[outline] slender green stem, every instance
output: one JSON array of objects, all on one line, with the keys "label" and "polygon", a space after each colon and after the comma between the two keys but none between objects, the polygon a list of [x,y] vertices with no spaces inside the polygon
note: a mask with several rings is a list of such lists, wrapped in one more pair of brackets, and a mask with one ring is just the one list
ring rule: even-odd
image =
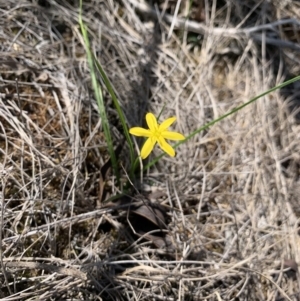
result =
[{"label": "slender green stem", "polygon": [[[297,76],[287,81],[272,88],[265,92],[264,92],[253,98],[247,102],[235,108],[227,113],[216,119],[210,122],[196,130],[186,137],[186,139],[179,142],[172,147],[176,148],[190,139],[200,132],[208,128],[218,122],[235,113],[254,102],[260,98],[274,91],[282,88],[290,84],[299,80],[300,80],[300,76]],[[143,169],[144,171],[148,169],[161,159],[165,154],[166,153],[162,153],[162,154],[158,156],[146,165]]]},{"label": "slender green stem", "polygon": [[157,118],[157,121],[159,121],[159,119],[162,113],[165,108],[166,104],[164,104]]}]

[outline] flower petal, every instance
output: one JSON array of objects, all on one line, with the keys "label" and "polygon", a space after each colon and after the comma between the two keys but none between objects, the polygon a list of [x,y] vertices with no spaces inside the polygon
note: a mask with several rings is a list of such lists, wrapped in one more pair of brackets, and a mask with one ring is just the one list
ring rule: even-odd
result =
[{"label": "flower petal", "polygon": [[165,131],[161,133],[161,136],[166,139],[173,140],[183,140],[186,138],[183,135],[177,132]]},{"label": "flower petal", "polygon": [[162,149],[165,152],[172,157],[176,156],[175,155],[175,151],[171,145],[167,143],[163,137],[160,137],[158,141],[159,145]]},{"label": "flower petal", "polygon": [[144,144],[141,150],[141,155],[142,159],[143,159],[147,158],[153,149],[156,143],[156,139],[152,138],[148,138]]},{"label": "flower petal", "polygon": [[131,134],[137,136],[150,137],[152,135],[150,131],[147,129],[146,129],[139,127],[134,127],[129,130],[130,135]]},{"label": "flower petal", "polygon": [[172,117],[170,118],[169,118],[162,122],[159,127],[159,131],[163,132],[164,131],[172,124],[175,122],[176,118],[177,117]]},{"label": "flower petal", "polygon": [[148,126],[151,132],[152,131],[156,131],[158,128],[157,120],[153,113],[147,113],[146,116],[146,121]]}]

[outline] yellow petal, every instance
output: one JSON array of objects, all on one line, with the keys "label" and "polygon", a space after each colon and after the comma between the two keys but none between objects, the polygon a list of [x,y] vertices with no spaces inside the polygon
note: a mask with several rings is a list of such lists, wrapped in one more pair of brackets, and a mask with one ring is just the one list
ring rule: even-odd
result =
[{"label": "yellow petal", "polygon": [[130,135],[131,134],[137,136],[150,137],[152,135],[150,131],[147,129],[146,129],[139,127],[134,127],[129,130]]},{"label": "yellow petal", "polygon": [[156,118],[152,113],[147,113],[146,116],[146,121],[148,126],[151,132],[152,131],[156,131],[158,128],[158,126]]},{"label": "yellow petal", "polygon": [[175,152],[172,146],[166,142],[164,138],[162,137],[160,137],[158,141],[160,146],[164,152],[165,152],[172,157],[176,156],[175,155]]},{"label": "yellow petal", "polygon": [[173,140],[184,140],[185,138],[182,134],[175,132],[167,131],[165,131],[161,133],[161,136],[166,139]]},{"label": "yellow petal", "polygon": [[177,117],[172,117],[165,120],[165,121],[161,123],[159,127],[159,131],[163,132],[164,131],[172,124],[175,122],[176,118]]},{"label": "yellow petal", "polygon": [[141,155],[142,159],[143,159],[147,158],[153,149],[156,143],[156,140],[153,138],[148,138],[144,144],[141,151]]}]

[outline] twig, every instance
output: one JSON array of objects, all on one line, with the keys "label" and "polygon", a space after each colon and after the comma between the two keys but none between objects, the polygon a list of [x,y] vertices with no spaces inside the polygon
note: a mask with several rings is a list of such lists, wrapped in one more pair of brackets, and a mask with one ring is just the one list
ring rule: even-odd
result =
[{"label": "twig", "polygon": [[[292,18],[279,20],[271,23],[256,26],[248,28],[223,28],[209,27],[202,23],[197,22],[179,18],[168,14],[165,14],[159,17],[167,23],[174,25],[174,28],[179,29],[183,29],[188,31],[205,35],[209,34],[211,35],[232,37],[238,35],[245,35],[251,38],[256,41],[261,42],[262,39],[260,34],[255,34],[263,31],[268,30],[276,32],[278,26],[287,25],[296,25],[300,27],[300,21]],[[157,11],[151,8],[151,6],[145,3],[138,2],[137,0],[129,0],[135,9],[141,12],[149,15],[153,17],[158,18]],[[300,50],[300,46],[297,44],[268,37],[266,40],[267,43],[281,47],[288,48],[295,50]]]},{"label": "twig", "polygon": [[23,261],[20,261],[16,262],[6,262],[5,265],[6,267],[17,268],[26,269],[30,269],[45,270],[52,273],[57,273],[65,275],[70,276],[84,280],[87,280],[87,276],[82,272],[76,269],[70,267],[66,268],[49,264],[42,263],[31,261],[33,262]]}]

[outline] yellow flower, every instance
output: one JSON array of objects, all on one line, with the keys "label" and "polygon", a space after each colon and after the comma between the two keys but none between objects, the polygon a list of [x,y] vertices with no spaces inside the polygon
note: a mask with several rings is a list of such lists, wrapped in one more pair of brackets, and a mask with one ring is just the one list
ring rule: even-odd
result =
[{"label": "yellow flower", "polygon": [[172,117],[167,119],[159,125],[155,116],[151,113],[146,113],[146,121],[149,129],[145,129],[140,127],[134,127],[129,130],[129,133],[136,136],[142,136],[148,138],[143,146],[141,152],[141,156],[143,160],[148,157],[150,153],[153,149],[157,142],[161,148],[169,155],[173,157],[175,156],[175,152],[172,146],[167,143],[165,139],[174,140],[183,140],[186,138],[181,134],[176,132],[172,132],[167,130],[170,125],[176,120],[176,117]]}]

